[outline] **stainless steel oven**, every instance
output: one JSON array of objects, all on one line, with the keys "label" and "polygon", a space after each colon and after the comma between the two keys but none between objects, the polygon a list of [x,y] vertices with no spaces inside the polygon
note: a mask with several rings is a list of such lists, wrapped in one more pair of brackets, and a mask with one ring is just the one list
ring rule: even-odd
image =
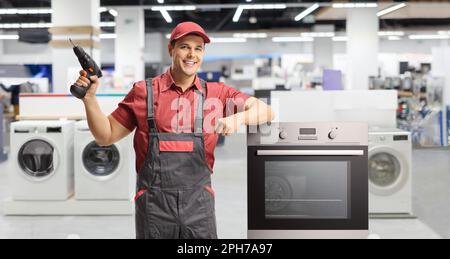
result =
[{"label": "stainless steel oven", "polygon": [[248,238],[365,238],[368,234],[368,128],[367,124],[352,123],[278,123],[259,127],[257,133],[248,133]]}]

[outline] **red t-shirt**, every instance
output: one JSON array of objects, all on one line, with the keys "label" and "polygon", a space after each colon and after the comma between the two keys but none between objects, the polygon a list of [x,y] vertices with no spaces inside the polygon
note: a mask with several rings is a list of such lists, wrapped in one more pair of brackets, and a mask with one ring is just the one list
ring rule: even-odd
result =
[{"label": "red t-shirt", "polygon": [[[244,103],[250,97],[237,90],[222,83],[214,83],[208,82],[206,90],[202,88],[199,78],[197,76],[193,85],[183,93],[180,87],[176,86],[169,71],[153,79],[154,105],[154,109],[156,124],[159,132],[166,132],[189,133],[193,132],[195,116],[197,109],[197,96],[195,89],[202,91],[206,96],[204,101],[203,114],[204,119],[203,130],[205,141],[205,154],[208,165],[212,171],[214,164],[214,152],[218,139],[218,135],[214,133],[214,128],[217,118],[226,117],[237,112],[244,110]],[[143,165],[148,149],[147,95],[146,81],[140,81],[135,83],[132,89],[111,115],[126,128],[132,131],[136,128],[134,139],[134,147],[136,155],[136,169],[138,173]]]}]

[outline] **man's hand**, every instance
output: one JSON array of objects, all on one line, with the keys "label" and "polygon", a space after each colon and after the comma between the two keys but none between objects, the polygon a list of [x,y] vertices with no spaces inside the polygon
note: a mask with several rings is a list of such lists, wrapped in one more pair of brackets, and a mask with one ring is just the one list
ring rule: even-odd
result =
[{"label": "man's hand", "polygon": [[241,113],[237,113],[237,114],[224,118],[219,119],[216,125],[215,132],[224,136],[228,136],[236,132],[243,123],[244,125],[243,114]]},{"label": "man's hand", "polygon": [[[83,100],[92,98],[93,96],[94,98],[99,84],[99,80],[97,76],[93,76],[89,78],[92,82],[91,86],[87,92],[85,98],[84,96]],[[86,87],[91,83],[87,77],[87,72],[83,70],[79,71],[80,75],[75,84],[78,86],[85,87]]]},{"label": "man's hand", "polygon": [[254,97],[249,97],[245,103],[245,111],[233,115],[225,118],[219,119],[217,123],[215,128],[215,132],[226,136],[230,135],[234,133],[239,129],[241,125],[259,125],[271,121],[275,118],[271,107]]}]

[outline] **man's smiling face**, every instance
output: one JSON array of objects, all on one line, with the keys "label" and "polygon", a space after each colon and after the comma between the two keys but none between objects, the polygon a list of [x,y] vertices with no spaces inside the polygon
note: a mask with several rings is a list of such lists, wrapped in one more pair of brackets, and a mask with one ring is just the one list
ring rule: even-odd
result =
[{"label": "man's smiling face", "polygon": [[205,46],[203,38],[195,35],[188,35],[176,41],[174,45],[169,44],[169,52],[172,58],[172,68],[175,73],[181,73],[188,77],[190,77],[196,74],[201,65],[204,54],[204,48]]}]

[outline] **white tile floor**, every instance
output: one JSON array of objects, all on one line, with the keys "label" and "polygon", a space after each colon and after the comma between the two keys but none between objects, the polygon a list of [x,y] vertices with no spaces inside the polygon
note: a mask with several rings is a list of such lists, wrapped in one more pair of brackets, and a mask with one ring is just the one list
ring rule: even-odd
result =
[{"label": "white tile floor", "polygon": [[[216,193],[216,208],[219,238],[234,239],[246,238],[247,220],[246,209],[247,205],[246,194],[246,148],[243,134],[227,138],[226,147],[217,147],[215,171],[213,177],[213,182]],[[81,216],[31,217],[3,216],[3,209],[0,205],[0,238],[109,238],[134,238],[134,220],[132,216],[109,216],[85,217]],[[419,219],[404,220],[399,219],[393,220],[379,219],[370,221],[371,238],[440,238],[440,236]],[[0,163],[0,202],[10,195],[7,172],[7,163]]]},{"label": "white tile floor", "polygon": [[381,219],[376,220],[372,219],[369,222],[369,226],[371,237],[374,237],[384,239],[440,239],[441,237],[429,227],[420,220],[418,219],[393,219],[389,220]]}]

